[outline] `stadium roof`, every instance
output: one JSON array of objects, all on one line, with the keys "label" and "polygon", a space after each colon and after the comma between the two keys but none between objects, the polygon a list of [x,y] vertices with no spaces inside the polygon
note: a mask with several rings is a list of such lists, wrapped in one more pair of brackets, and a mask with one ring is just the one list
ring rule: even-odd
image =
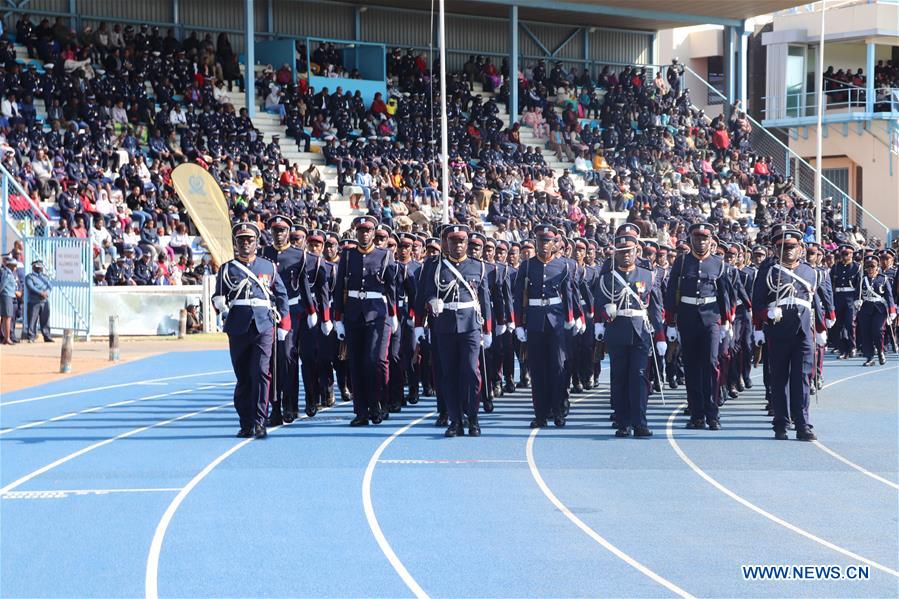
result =
[{"label": "stadium roof", "polygon": [[[519,16],[521,20],[575,24],[587,26],[656,31],[675,27],[704,24],[740,26],[745,19],[756,16],[807,4],[809,0],[566,0],[562,1],[542,0],[446,0],[446,12],[506,18],[509,6],[516,3],[519,7]],[[368,0],[352,2],[359,5],[377,5],[428,10],[430,3],[423,0]]]}]

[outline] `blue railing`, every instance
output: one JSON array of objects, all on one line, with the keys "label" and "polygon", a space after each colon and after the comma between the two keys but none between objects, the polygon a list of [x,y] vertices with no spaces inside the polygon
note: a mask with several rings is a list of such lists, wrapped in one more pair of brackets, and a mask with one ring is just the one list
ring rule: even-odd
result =
[{"label": "blue railing", "polygon": [[11,234],[17,238],[21,239],[27,236],[40,237],[47,237],[51,233],[48,219],[39,206],[35,204],[15,177],[0,163],[0,204],[2,204],[2,239],[0,239],[0,249],[5,252],[9,250],[11,242],[9,238]]}]

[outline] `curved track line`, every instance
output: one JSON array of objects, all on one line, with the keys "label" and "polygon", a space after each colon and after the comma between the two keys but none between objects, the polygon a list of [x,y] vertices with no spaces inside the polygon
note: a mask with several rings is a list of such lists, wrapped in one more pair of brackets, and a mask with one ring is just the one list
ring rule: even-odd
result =
[{"label": "curved track line", "polygon": [[69,454],[26,475],[5,486],[0,489],[0,496],[35,478],[63,464],[89,452],[118,440],[132,436],[150,429],[166,425],[184,419],[232,405],[232,402],[228,402],[176,417],[127,431],[123,433],[96,443]]},{"label": "curved track line", "polygon": [[177,376],[143,380],[117,384],[95,387],[52,394],[5,402],[0,402],[0,407],[32,402],[40,400],[81,394],[85,393],[105,390],[132,386],[136,385],[189,378],[194,378],[202,376],[220,374],[233,373],[233,370],[218,370]]},{"label": "curved track line", "polygon": [[669,443],[681,460],[686,464],[698,475],[715,488],[740,504],[779,525],[825,547],[859,562],[865,563],[883,572],[899,578],[899,572],[879,563],[848,550],[813,534],[774,515],[749,501],[723,485],[700,468],[685,454],[676,441],[673,434],[673,424],[680,411],[687,405],[685,401],[672,411],[667,422],[666,432]]},{"label": "curved track line", "polygon": [[419,599],[428,599],[428,595],[410,574],[393,550],[382,531],[374,511],[371,496],[371,485],[373,474],[379,459],[386,448],[399,436],[426,419],[436,414],[436,412],[430,412],[399,429],[382,442],[370,459],[364,474],[362,486],[362,498],[365,515],[372,533],[381,550],[399,576],[414,595]]},{"label": "curved track line", "polygon": [[[255,439],[249,438],[236,444],[210,462],[185,485],[172,500],[156,527],[148,555],[145,576],[145,598],[150,599],[158,599],[158,569],[161,550],[167,529],[177,510],[193,489],[222,462]],[[320,409],[319,413],[347,404],[349,402],[340,402],[329,408]],[[286,425],[281,425],[267,429],[269,432],[273,432]],[[303,413],[295,422],[309,419]]]},{"label": "curved track line", "polygon": [[588,536],[605,549],[641,573],[678,596],[686,598],[694,598],[690,593],[655,572],[620,549],[602,536],[574,514],[570,510],[552,491],[545,482],[540,473],[535,461],[533,449],[534,442],[540,429],[533,429],[529,436],[526,447],[527,460],[531,474],[541,491],[560,512]]}]

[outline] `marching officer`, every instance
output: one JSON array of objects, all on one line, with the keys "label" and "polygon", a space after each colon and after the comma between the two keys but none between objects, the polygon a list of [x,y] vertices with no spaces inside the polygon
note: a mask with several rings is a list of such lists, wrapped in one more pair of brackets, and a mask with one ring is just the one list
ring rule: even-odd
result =
[{"label": "marching officer", "polygon": [[417,238],[413,233],[400,233],[395,255],[396,265],[396,275],[397,309],[400,326],[397,334],[391,338],[391,357],[389,387],[389,412],[398,412],[407,402],[404,396],[404,382],[408,380],[410,392],[410,403],[417,403],[418,383],[412,366],[413,350],[413,325],[409,324],[414,318],[415,291],[418,270],[421,265],[412,258],[414,242]]},{"label": "marching officer", "polygon": [[272,365],[274,375],[274,393],[268,425],[276,426],[286,422],[293,422],[298,415],[298,366],[296,349],[298,341],[298,331],[303,313],[307,313],[309,319],[317,319],[315,308],[312,302],[308,282],[302,273],[303,251],[291,245],[290,240],[292,221],[287,215],[277,214],[269,219],[267,225],[272,237],[272,245],[263,248],[261,256],[275,264],[280,278],[286,289],[291,313],[291,327],[283,341],[279,339],[275,359]]},{"label": "marching officer", "polygon": [[687,428],[700,429],[720,430],[719,407],[714,398],[714,390],[717,383],[718,353],[722,329],[730,326],[734,313],[729,301],[733,294],[723,260],[712,252],[713,225],[707,223],[697,223],[689,226],[689,252],[678,257],[672,267],[664,297],[666,331],[668,342],[680,341],[686,383],[690,416]]},{"label": "marching officer", "polygon": [[346,341],[355,416],[350,426],[366,426],[370,423],[379,424],[390,414],[386,411],[388,376],[388,354],[390,335],[396,332],[399,326],[396,310],[395,279],[395,266],[392,253],[383,247],[374,247],[376,219],[368,215],[354,218],[353,224],[358,245],[342,253],[338,264],[334,294],[334,324],[338,339]]},{"label": "marching officer", "polygon": [[896,317],[896,307],[889,279],[881,270],[878,256],[872,255],[864,258],[864,274],[861,281],[862,298],[858,307],[857,324],[858,333],[861,349],[866,359],[864,366],[869,367],[874,365],[876,352],[880,365],[885,364],[884,343],[884,326],[892,324]]},{"label": "marching officer", "polygon": [[830,277],[833,290],[836,323],[830,332],[839,355],[839,359],[847,359],[856,356],[856,346],[855,323],[857,308],[856,302],[860,296],[860,289],[861,269],[859,264],[853,260],[854,248],[851,244],[843,244],[839,246],[840,260],[831,268]]},{"label": "marching officer", "polygon": [[32,342],[36,340],[38,323],[45,342],[53,342],[49,325],[49,295],[52,289],[51,281],[43,271],[43,262],[35,259],[32,263],[32,272],[25,276],[25,286],[27,290],[27,322],[28,326],[26,332],[27,339]]},{"label": "marching officer", "polygon": [[752,297],[754,333],[754,340],[757,345],[766,344],[769,367],[771,403],[774,414],[773,425],[776,439],[785,441],[788,437],[786,432],[791,416],[795,426],[797,440],[812,441],[816,439],[808,414],[810,387],[816,343],[826,343],[826,327],[820,316],[817,290],[819,279],[817,271],[802,260],[802,233],[790,225],[782,224],[772,228],[771,238],[774,248],[774,258],[765,262],[759,270],[754,284]]},{"label": "marching officer", "polygon": [[[744,323],[743,336],[734,335],[741,347],[738,362],[740,375],[738,379],[738,391],[740,380],[742,382],[744,389],[751,389],[753,385],[751,378],[751,370],[753,366],[754,358],[753,328],[751,321],[751,310],[747,315],[750,319],[750,323]],[[767,249],[761,245],[757,245],[752,248],[748,263],[740,269],[740,276],[743,287],[751,297],[759,267],[767,257]],[[767,366],[764,373],[767,379]],[[738,306],[737,312],[741,311]]]},{"label": "marching officer", "polygon": [[[322,385],[321,371],[325,368],[326,358],[325,351],[326,347],[325,340],[332,332],[333,324],[330,319],[331,303],[329,280],[329,269],[323,256],[325,233],[319,229],[306,233],[306,250],[298,270],[293,276],[305,280],[311,293],[310,302],[312,309],[307,311],[310,315],[296,326],[298,341],[295,351],[298,353],[305,398],[305,412],[308,417],[314,417],[320,404],[328,405],[333,404],[333,390],[331,385]],[[322,317],[320,326],[316,326],[316,320],[313,316],[320,313]],[[291,286],[296,284],[291,280]]]},{"label": "marching officer", "polygon": [[598,276],[593,291],[596,305],[594,335],[598,341],[604,341],[610,357],[611,399],[617,431],[615,437],[628,437],[633,429],[634,437],[648,437],[652,435],[646,417],[648,390],[646,383],[646,370],[652,355],[654,336],[658,355],[663,357],[667,351],[663,328],[661,290],[655,285],[652,271],[636,265],[639,240],[631,235],[619,235],[615,240],[614,268]]},{"label": "marching officer", "polygon": [[535,418],[530,425],[533,429],[547,426],[547,419],[553,416],[556,427],[563,427],[566,423],[563,413],[563,401],[567,394],[564,371],[566,332],[574,326],[574,292],[571,274],[567,259],[554,257],[556,241],[560,234],[555,225],[541,224],[534,228],[536,239],[536,255],[522,264],[517,275],[513,297],[517,339],[522,343],[528,343],[528,364],[532,385],[532,396]]},{"label": "marching officer", "polygon": [[[481,346],[488,350],[492,343],[491,304],[489,290],[488,270],[482,261],[468,257],[469,229],[466,225],[450,225],[444,231],[447,247],[446,256],[433,265],[433,275],[422,279],[422,296],[420,303],[427,306],[432,343],[441,362],[439,387],[444,396],[450,423],[445,432],[446,438],[465,435],[463,416],[467,416],[470,436],[479,436],[481,432],[478,419],[480,386],[488,383],[482,377],[479,363]],[[416,314],[415,338],[418,343],[425,338],[422,315]]]},{"label": "marching officer", "polygon": [[[822,310],[826,329],[830,329],[835,323],[835,318],[833,292],[830,277],[830,271],[823,263],[824,249],[816,242],[807,243],[806,254],[806,261],[818,272],[818,300]],[[815,370],[811,384],[811,393],[817,393],[823,386],[823,366],[826,344],[816,344]]]},{"label": "marching officer", "polygon": [[[883,274],[888,278],[895,302],[899,298],[899,278],[897,268],[895,264],[896,252],[892,249],[887,249],[880,252],[881,268]],[[897,346],[895,319],[892,323],[887,325],[889,333],[885,336],[885,341],[890,343],[894,352],[899,352],[899,346]]]},{"label": "marching officer", "polygon": [[291,328],[291,322],[287,292],[274,264],[256,254],[260,231],[253,223],[241,222],[232,227],[236,258],[223,264],[217,275],[213,305],[218,312],[227,312],[223,329],[228,336],[232,364],[237,381],[234,391],[234,404],[240,420],[240,429],[237,436],[263,438],[267,435],[265,424],[268,414],[271,355],[275,340],[275,327],[279,341],[285,340]]}]

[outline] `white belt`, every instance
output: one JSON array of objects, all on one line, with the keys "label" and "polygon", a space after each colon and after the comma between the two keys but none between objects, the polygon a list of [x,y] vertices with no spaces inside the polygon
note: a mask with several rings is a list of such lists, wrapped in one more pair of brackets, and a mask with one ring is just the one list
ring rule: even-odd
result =
[{"label": "white belt", "polygon": [[454,311],[458,311],[464,309],[470,308],[474,308],[477,306],[477,302],[473,301],[466,302],[450,302],[444,304],[444,309]]},{"label": "white belt", "polygon": [[869,302],[878,303],[886,305],[886,300],[882,297],[873,298],[869,297],[863,297],[863,301],[865,302]]},{"label": "white belt", "polygon": [[743,301],[741,299],[737,299],[735,306],[739,306],[743,305]]},{"label": "white belt", "polygon": [[799,306],[803,307],[807,309],[811,309],[811,302],[807,300],[796,298],[788,297],[790,298],[783,298],[773,303],[769,304],[769,307],[782,306]]},{"label": "white belt", "polygon": [[857,291],[855,288],[851,287],[838,287],[834,289],[834,292],[853,292]]},{"label": "white belt", "polygon": [[702,306],[708,304],[717,302],[717,297],[699,297],[701,298],[687,297],[680,297],[681,302],[692,305]]},{"label": "white belt", "polygon": [[383,294],[379,292],[367,291],[361,291],[351,290],[347,292],[349,297],[363,300],[368,299],[385,299]]},{"label": "white belt", "polygon": [[231,307],[238,306],[244,306],[263,307],[270,308],[271,304],[269,300],[257,298],[252,299],[240,299],[232,301],[230,304]]},{"label": "white belt", "polygon": [[617,310],[616,316],[633,317],[638,317],[642,318],[647,316],[647,311],[642,309],[623,309],[621,310]]},{"label": "white belt", "polygon": [[288,303],[291,306],[299,304],[301,300],[300,296],[296,296],[296,297],[289,298]]},{"label": "white belt", "polygon": [[406,303],[406,301],[404,300],[399,300],[397,303],[398,307],[404,307]]},{"label": "white belt", "polygon": [[528,299],[528,305],[533,307],[537,306],[541,307],[546,306],[556,305],[561,303],[562,299],[558,297],[535,299]]}]

